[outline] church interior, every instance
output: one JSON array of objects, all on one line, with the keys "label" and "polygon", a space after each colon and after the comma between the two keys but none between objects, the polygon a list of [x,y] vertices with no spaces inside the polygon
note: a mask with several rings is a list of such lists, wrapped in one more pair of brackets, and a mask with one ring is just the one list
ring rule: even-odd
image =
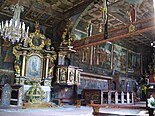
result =
[{"label": "church interior", "polygon": [[[135,109],[142,109],[147,112],[146,115],[153,116],[155,107],[155,30],[154,32],[155,26],[155,0],[0,0],[0,32],[1,36],[0,43],[0,113],[7,109],[20,109],[24,110],[30,108],[53,108],[63,107],[67,105],[71,107],[81,108],[90,107],[89,113],[94,116],[109,115],[112,113],[103,112],[112,108],[120,110],[120,108]],[[100,109],[109,107],[102,112]],[[120,115],[116,113],[111,115]]]}]

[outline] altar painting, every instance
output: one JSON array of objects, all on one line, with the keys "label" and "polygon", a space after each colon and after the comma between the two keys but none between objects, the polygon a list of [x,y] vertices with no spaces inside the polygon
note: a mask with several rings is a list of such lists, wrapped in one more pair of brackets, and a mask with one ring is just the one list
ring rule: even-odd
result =
[{"label": "altar painting", "polygon": [[41,74],[42,69],[42,65],[41,58],[38,56],[32,56],[28,59],[27,63],[27,67],[26,76],[29,77],[35,77],[39,78],[42,77]]}]

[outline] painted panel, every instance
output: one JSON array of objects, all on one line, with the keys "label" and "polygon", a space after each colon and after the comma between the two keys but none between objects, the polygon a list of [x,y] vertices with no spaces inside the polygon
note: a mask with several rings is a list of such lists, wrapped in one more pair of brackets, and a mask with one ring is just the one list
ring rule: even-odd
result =
[{"label": "painted panel", "polygon": [[35,77],[40,78],[41,77],[42,65],[41,58],[38,56],[32,56],[28,59],[27,63],[27,67],[26,74],[27,77]]},{"label": "painted panel", "polygon": [[127,64],[127,50],[124,48],[115,44],[114,45],[114,57],[113,62],[114,60],[113,65],[114,70],[120,71],[125,73],[126,72]]}]

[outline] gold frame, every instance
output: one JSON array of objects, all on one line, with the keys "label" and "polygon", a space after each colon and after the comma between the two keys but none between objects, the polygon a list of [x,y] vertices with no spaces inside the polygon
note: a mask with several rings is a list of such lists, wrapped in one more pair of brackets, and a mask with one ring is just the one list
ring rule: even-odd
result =
[{"label": "gold frame", "polygon": [[[29,46],[33,49],[39,49],[39,50],[43,48],[45,45],[45,39],[46,39],[45,35],[40,33],[41,32],[36,31],[35,33],[31,33],[29,38],[28,39]],[[42,43],[38,46],[33,44],[33,38],[36,37],[40,37],[42,39]]]},{"label": "gold frame", "polygon": [[[42,73],[43,65],[43,60],[42,56],[41,56],[38,54],[34,54],[36,53],[32,54],[28,56],[27,55],[26,62],[26,70],[25,74],[26,78],[28,78],[29,81],[40,81],[38,80],[42,79],[42,77],[43,71]],[[35,56],[39,58],[40,60],[40,77],[32,77],[34,76],[31,77],[27,75],[28,71],[28,60],[33,57],[34,56]]]}]

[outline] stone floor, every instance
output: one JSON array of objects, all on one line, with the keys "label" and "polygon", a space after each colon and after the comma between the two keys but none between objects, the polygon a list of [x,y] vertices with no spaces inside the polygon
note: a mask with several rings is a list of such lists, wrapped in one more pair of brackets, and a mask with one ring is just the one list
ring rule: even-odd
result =
[{"label": "stone floor", "polygon": [[[68,105],[63,105],[65,106],[54,108],[35,108],[19,109],[0,109],[0,116],[93,116],[92,113],[92,108],[88,106],[82,106],[79,108],[74,107],[76,106]],[[135,109],[119,108],[101,108],[100,111],[105,113],[112,114],[130,115],[143,116],[149,116],[147,111],[144,109]],[[107,116],[112,116],[110,115],[104,115]]]}]

